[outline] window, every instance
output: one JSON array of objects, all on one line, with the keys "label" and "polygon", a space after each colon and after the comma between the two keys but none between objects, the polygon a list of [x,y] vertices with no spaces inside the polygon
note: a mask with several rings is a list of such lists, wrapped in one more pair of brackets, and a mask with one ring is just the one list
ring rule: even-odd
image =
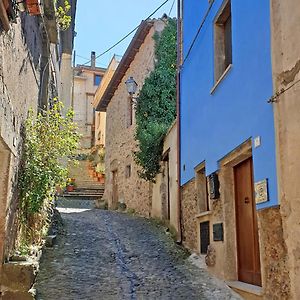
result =
[{"label": "window", "polygon": [[101,82],[102,78],[102,76],[98,74],[94,74],[94,84],[95,86],[99,86]]},{"label": "window", "polygon": [[232,63],[232,32],[231,9],[231,1],[227,1],[216,18],[214,26],[214,46],[215,50],[214,54],[215,70],[214,78],[216,83],[219,80],[227,69]]},{"label": "window", "polygon": [[205,168],[203,168],[196,172],[196,182],[197,200],[199,213],[203,213],[204,212],[209,211],[209,197],[208,192],[209,194],[208,187],[208,183],[205,172]]},{"label": "window", "polygon": [[133,123],[133,103],[131,98],[130,96],[127,102],[127,128],[131,126]]},{"label": "window", "polygon": [[127,178],[131,177],[131,165],[127,165],[125,169],[125,177]]}]

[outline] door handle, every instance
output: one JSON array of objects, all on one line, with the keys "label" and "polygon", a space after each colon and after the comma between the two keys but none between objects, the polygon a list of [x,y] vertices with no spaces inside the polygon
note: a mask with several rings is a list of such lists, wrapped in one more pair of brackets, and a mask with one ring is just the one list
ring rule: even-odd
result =
[{"label": "door handle", "polygon": [[247,204],[251,202],[250,201],[249,197],[245,197],[244,201],[246,205]]}]

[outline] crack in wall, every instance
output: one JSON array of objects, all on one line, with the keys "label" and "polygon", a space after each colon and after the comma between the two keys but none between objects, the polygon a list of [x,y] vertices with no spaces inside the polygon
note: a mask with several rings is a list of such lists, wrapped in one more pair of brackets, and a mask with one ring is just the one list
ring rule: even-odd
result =
[{"label": "crack in wall", "polygon": [[298,60],[294,66],[294,67],[289,70],[283,72],[278,75],[278,78],[282,84],[286,86],[287,85],[292,82],[293,82],[296,76],[300,71],[300,60]]}]

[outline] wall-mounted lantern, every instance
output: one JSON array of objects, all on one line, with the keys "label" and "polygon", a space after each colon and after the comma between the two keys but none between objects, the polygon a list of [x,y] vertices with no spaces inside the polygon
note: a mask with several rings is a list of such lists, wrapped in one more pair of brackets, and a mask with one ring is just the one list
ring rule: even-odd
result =
[{"label": "wall-mounted lantern", "polygon": [[133,77],[129,77],[125,83],[126,85],[127,90],[130,96],[132,96],[136,93],[138,84],[136,82]]}]

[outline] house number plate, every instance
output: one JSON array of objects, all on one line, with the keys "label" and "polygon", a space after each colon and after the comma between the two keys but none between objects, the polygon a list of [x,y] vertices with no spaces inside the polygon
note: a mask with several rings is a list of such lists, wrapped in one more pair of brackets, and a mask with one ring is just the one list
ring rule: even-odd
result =
[{"label": "house number plate", "polygon": [[255,183],[255,198],[256,204],[258,204],[266,202],[269,200],[268,189],[268,183],[267,179],[265,179],[261,181]]}]

